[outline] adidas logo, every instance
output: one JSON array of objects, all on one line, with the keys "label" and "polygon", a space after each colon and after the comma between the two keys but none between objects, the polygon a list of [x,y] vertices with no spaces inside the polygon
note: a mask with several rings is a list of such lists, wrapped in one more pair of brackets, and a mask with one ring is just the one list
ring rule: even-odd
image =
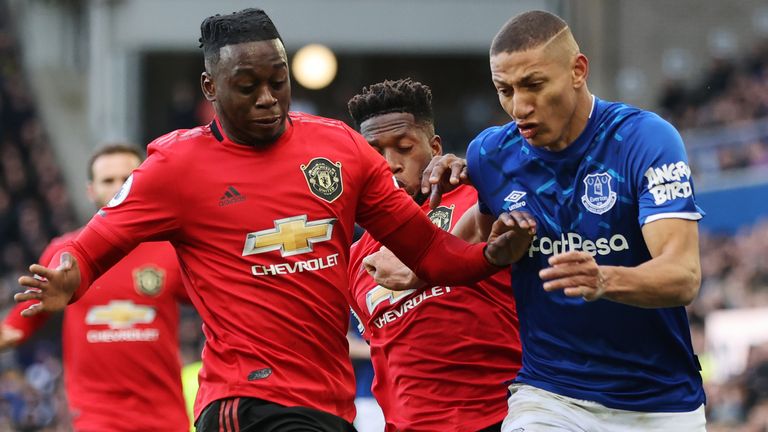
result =
[{"label": "adidas logo", "polygon": [[226,206],[238,203],[246,200],[246,197],[238,192],[233,186],[229,186],[225,191],[224,195],[220,198],[219,203],[220,207]]}]

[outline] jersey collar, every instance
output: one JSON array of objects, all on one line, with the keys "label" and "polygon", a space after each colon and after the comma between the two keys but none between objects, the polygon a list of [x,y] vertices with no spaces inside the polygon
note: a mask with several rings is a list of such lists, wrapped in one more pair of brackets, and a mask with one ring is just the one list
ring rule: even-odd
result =
[{"label": "jersey collar", "polygon": [[[252,146],[236,143],[230,140],[224,132],[218,117],[214,117],[209,126],[212,134],[216,139],[218,141],[224,144],[234,146],[245,148],[256,148]],[[290,113],[286,118],[286,128],[282,135],[275,141],[266,147],[271,148],[288,140],[292,134],[294,126]]]}]

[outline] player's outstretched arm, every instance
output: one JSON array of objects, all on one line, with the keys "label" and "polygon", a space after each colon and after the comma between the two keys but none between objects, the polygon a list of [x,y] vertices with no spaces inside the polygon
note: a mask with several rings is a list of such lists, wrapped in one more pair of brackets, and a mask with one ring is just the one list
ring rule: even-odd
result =
[{"label": "player's outstretched arm", "polygon": [[[527,251],[536,229],[536,222],[530,214],[518,211],[514,211],[510,213],[504,213],[494,222],[489,230],[485,252],[486,259],[491,263],[499,267],[503,267],[518,261]],[[381,250],[365,258],[363,264],[376,283],[394,291],[399,291],[421,288],[428,285],[423,281],[391,252],[383,246]]]},{"label": "player's outstretched arm", "polygon": [[29,269],[33,276],[23,276],[19,278],[19,284],[27,290],[15,295],[14,300],[18,303],[31,300],[38,301],[21,312],[22,316],[28,317],[43,312],[56,312],[64,309],[71,300],[81,281],[80,270],[76,259],[69,253],[65,252],[61,256],[59,266],[54,269],[38,264],[31,265]]},{"label": "player's outstretched arm", "polygon": [[467,170],[467,163],[465,159],[460,158],[453,154],[449,153],[441,156],[435,156],[422,173],[421,191],[423,195],[429,193],[430,208],[438,208],[442,195],[454,189],[461,184],[471,184]]},{"label": "player's outstretched arm", "polygon": [[540,276],[544,282],[544,290],[551,291],[562,289],[567,296],[574,297],[580,296],[589,301],[597,300],[602,297],[614,301],[634,306],[649,308],[676,307],[690,304],[698,294],[701,278],[698,239],[698,226],[696,221],[680,219],[662,219],[643,225],[642,231],[652,259],[636,267],[598,266],[592,256],[585,252],[575,251],[553,256],[549,260],[551,267],[541,270]]}]

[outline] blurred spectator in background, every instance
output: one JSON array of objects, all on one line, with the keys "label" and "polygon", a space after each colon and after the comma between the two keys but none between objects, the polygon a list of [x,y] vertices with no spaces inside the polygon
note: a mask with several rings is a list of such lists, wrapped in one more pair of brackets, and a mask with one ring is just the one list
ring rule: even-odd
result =
[{"label": "blurred spectator in background", "polygon": [[[18,51],[3,19],[7,14],[3,12],[0,16],[0,314],[5,315],[12,304],[11,299],[18,286],[15,280],[21,274],[26,272],[26,264],[30,259],[35,260],[49,239],[76,227],[75,217],[54,156],[32,103],[31,94],[23,78]],[[62,391],[60,354],[56,345],[34,343],[23,352],[0,354],[0,431],[34,431],[47,427],[49,431],[69,430],[68,414]]]},{"label": "blurred spectator in background", "polygon": [[[755,43],[752,51],[742,61],[714,57],[706,75],[696,84],[688,88],[679,80],[670,81],[663,90],[659,102],[663,115],[680,130],[693,130],[694,138],[683,133],[693,165],[698,168],[697,176],[716,174],[720,172],[768,165],[768,38]],[[714,159],[714,163],[705,167],[696,162],[702,158]]]}]

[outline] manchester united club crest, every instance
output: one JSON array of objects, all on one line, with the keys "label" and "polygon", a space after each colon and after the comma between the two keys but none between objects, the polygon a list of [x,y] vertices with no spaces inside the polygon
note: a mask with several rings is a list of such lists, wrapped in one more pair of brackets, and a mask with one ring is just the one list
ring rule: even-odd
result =
[{"label": "manchester united club crest", "polygon": [[136,269],[133,272],[135,287],[138,293],[149,296],[157,296],[161,291],[163,286],[165,274],[164,270],[153,267],[146,267],[142,268]]},{"label": "manchester united club crest", "polygon": [[585,191],[581,198],[583,204],[588,211],[595,214],[603,214],[612,208],[617,200],[617,196],[616,192],[612,191],[611,183],[612,179],[611,175],[607,173],[597,173],[587,175],[583,180],[585,187]]},{"label": "manchester united club crest", "polygon": [[341,169],[342,165],[341,162],[332,163],[331,161],[325,158],[314,158],[306,165],[302,164],[300,167],[306,179],[311,192],[316,196],[330,203],[339,197],[343,191],[342,174]]},{"label": "manchester united club crest", "polygon": [[450,207],[440,206],[430,211],[428,214],[429,219],[437,226],[443,230],[449,231],[451,226],[453,212],[456,205],[451,205]]}]

